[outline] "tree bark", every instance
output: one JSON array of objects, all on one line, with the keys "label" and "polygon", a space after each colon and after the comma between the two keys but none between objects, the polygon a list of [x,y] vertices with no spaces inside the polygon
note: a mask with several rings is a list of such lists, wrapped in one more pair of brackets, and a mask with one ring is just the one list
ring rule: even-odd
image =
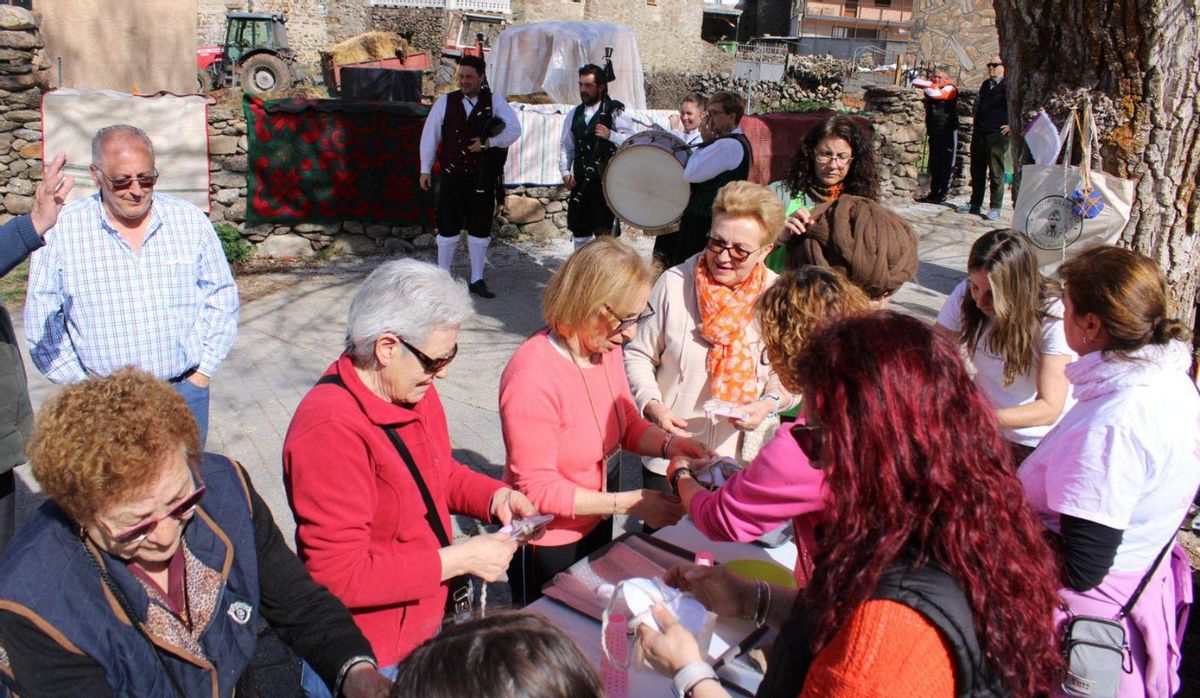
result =
[{"label": "tree bark", "polygon": [[[1167,275],[1172,313],[1200,333],[1197,292],[1200,279],[1200,45],[1200,0],[994,0],[1001,55],[1005,63],[1011,124],[1024,124],[1042,107],[1060,124],[1070,108],[1090,97],[1099,127],[1105,172],[1135,181],[1136,200],[1121,242],[1153,258]],[[1025,153],[1020,128],[1013,128],[1014,153]]]}]

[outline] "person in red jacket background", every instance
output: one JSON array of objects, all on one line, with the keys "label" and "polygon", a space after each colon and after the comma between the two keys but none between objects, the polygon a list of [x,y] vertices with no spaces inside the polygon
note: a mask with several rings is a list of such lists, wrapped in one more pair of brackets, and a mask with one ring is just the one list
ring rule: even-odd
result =
[{"label": "person in red jacket background", "polygon": [[[285,485],[296,522],[297,550],[314,578],[345,603],[374,650],[384,674],[440,628],[453,578],[470,573],[492,583],[506,570],[518,543],[504,533],[478,535],[452,545],[451,512],[500,523],[538,513],[527,498],[499,481],[473,471],[453,458],[445,414],[433,382],[447,374],[447,367],[456,354],[460,326],[474,311],[466,288],[436,266],[407,258],[382,264],[364,282],[350,304],[345,350],[299,404],[285,437],[283,459]],[[396,436],[408,452],[436,510],[429,518],[421,486],[392,437]]]}]

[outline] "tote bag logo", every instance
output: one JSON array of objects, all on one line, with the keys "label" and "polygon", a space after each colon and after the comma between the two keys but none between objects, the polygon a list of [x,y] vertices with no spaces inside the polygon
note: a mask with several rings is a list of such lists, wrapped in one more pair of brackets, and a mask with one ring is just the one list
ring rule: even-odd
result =
[{"label": "tote bag logo", "polygon": [[1078,241],[1082,235],[1083,219],[1073,212],[1073,203],[1067,197],[1051,195],[1038,200],[1030,209],[1025,222],[1025,231],[1031,241],[1039,248],[1049,250],[1061,250]]}]

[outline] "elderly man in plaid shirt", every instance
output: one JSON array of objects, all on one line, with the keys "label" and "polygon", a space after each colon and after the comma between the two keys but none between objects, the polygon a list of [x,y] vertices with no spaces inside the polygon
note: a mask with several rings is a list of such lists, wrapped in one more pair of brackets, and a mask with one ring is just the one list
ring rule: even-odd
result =
[{"label": "elderly man in plaid shirt", "polygon": [[189,202],[152,190],[158,178],[152,144],[145,132],[127,124],[104,127],[93,137],[91,175],[100,193],[66,205],[55,226],[45,234],[45,246],[32,255],[24,320],[26,339],[33,363],[54,383],[70,383],[91,376],[109,374],[126,365],[134,365],[172,383],[185,398],[200,424],[202,445],[207,434],[209,381],[235,340],[239,310],[237,291],[220,243],[206,214]]}]

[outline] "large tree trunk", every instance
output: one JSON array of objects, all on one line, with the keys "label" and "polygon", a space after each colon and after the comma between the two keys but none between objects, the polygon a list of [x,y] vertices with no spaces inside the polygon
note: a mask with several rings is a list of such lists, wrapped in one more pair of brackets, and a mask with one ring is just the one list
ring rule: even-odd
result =
[{"label": "large tree trunk", "polygon": [[[1136,182],[1136,202],[1122,242],[1156,260],[1167,275],[1174,314],[1198,331],[1197,291],[1200,274],[1200,53],[1200,0],[994,0],[1001,54],[1006,66],[1011,123],[1025,124],[1039,108],[1045,108],[1060,124],[1069,107],[1090,96],[1098,122],[1106,171]],[[1018,127],[1013,129],[1015,152],[1025,152]]]}]

